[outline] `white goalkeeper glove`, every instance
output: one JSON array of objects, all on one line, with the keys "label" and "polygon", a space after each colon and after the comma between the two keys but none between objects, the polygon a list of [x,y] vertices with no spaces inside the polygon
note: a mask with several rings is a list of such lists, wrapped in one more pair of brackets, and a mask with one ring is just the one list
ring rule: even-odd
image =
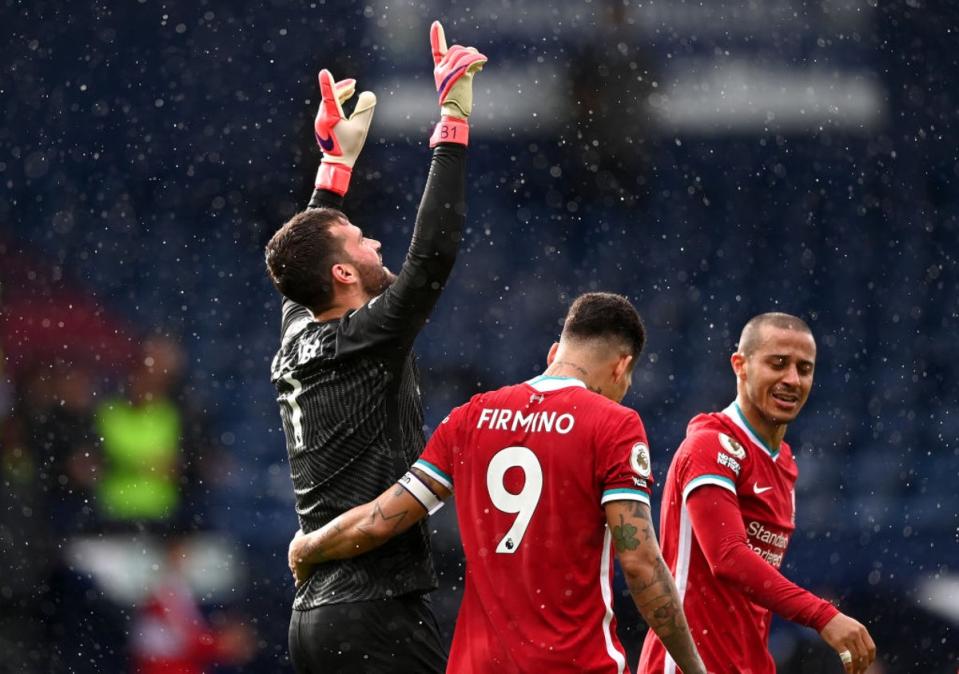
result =
[{"label": "white goalkeeper glove", "polygon": [[315,188],[329,190],[341,195],[345,194],[348,189],[353,166],[364,145],[372,119],[377,97],[367,90],[361,93],[349,118],[345,117],[342,106],[355,92],[355,79],[347,79],[335,83],[330,71],[324,69],[319,72],[319,82],[321,93],[321,102],[315,121],[315,136],[323,156],[315,181]]}]

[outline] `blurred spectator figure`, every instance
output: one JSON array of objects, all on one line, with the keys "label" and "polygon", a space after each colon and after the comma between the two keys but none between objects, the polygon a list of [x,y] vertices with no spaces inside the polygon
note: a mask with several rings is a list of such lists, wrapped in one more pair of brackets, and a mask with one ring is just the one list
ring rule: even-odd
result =
[{"label": "blurred spectator figure", "polygon": [[51,367],[43,367],[33,372],[24,399],[23,418],[28,439],[33,447],[33,455],[39,460],[40,474],[50,524],[61,539],[95,527],[95,514],[91,505],[91,497],[97,472],[98,454],[94,432],[93,415],[96,390],[91,373],[84,365],[59,361]]},{"label": "blurred spectator figure", "polygon": [[0,442],[0,559],[0,625],[0,672],[28,673],[61,671],[82,672],[107,671],[123,660],[113,646],[123,632],[114,628],[117,609],[65,564],[61,554],[74,534],[95,526],[89,491],[96,471],[92,417],[93,389],[91,373],[81,365],[59,361],[52,364],[34,363],[18,372],[13,414],[4,417]]},{"label": "blurred spectator figure", "polygon": [[4,420],[0,460],[3,488],[0,492],[0,567],[5,570],[0,587],[0,605],[6,600],[11,600],[10,610],[18,607],[29,612],[37,588],[42,586],[56,563],[59,548],[81,516],[83,495],[82,488],[71,476],[75,450],[89,454],[91,438],[89,407],[83,396],[70,394],[75,387],[74,374],[84,387],[89,380],[81,370],[72,370],[62,363],[51,366],[36,366],[21,373],[17,383],[14,413]]},{"label": "blurred spectator figure", "polygon": [[581,191],[582,196],[593,200],[599,193],[607,204],[620,203],[631,206],[644,194],[650,160],[649,148],[650,126],[646,100],[653,87],[649,59],[639,47],[638,28],[627,22],[627,6],[618,0],[606,0],[596,9],[598,26],[595,39],[581,42],[570,65],[570,83],[574,102],[574,120],[577,132],[573,137],[576,157],[583,173],[574,174],[572,183]]},{"label": "blurred spectator figure", "polygon": [[251,629],[243,623],[225,620],[221,626],[214,628],[203,615],[198,602],[190,587],[186,571],[187,549],[182,539],[174,538],[168,544],[166,562],[150,594],[138,609],[131,632],[130,648],[133,673],[138,674],[204,674],[215,664],[243,664],[252,658],[255,648],[255,636]]},{"label": "blurred spectator figure", "polygon": [[45,518],[40,516],[42,505],[38,458],[31,452],[19,404],[13,414],[4,418],[0,440],[0,477],[3,487],[0,491],[0,568],[3,572],[0,582],[0,650],[4,655],[0,664],[0,672],[15,671],[16,667],[26,672],[41,671],[46,661],[44,654],[38,646],[43,636],[40,613],[35,603],[35,590],[45,582],[50,570],[51,537],[47,532]]},{"label": "blurred spectator figure", "polygon": [[157,529],[189,529],[202,525],[204,494],[200,468],[215,448],[207,433],[204,413],[185,392],[182,380],[185,356],[178,343],[168,337],[156,336],[147,339],[142,346],[142,354],[128,378],[127,395],[113,397],[100,405],[96,413],[96,428],[102,440],[103,467],[97,486],[98,507],[109,525],[140,524]]}]

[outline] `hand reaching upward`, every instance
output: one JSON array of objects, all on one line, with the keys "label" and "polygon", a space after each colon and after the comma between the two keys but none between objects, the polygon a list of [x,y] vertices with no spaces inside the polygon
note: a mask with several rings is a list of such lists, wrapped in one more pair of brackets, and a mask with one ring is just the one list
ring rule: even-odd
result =
[{"label": "hand reaching upward", "polygon": [[316,187],[344,194],[347,190],[353,166],[364,145],[372,119],[377,97],[371,92],[365,91],[360,94],[352,113],[347,119],[341,106],[355,94],[355,79],[345,79],[335,83],[331,72],[323,68],[319,74],[319,84],[321,92],[321,101],[314,125],[316,140],[323,154],[322,162],[317,176]]}]

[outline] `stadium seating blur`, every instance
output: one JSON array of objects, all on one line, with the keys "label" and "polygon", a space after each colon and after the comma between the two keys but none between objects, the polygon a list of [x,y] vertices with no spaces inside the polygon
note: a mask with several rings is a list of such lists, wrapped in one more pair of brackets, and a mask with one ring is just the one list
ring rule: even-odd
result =
[{"label": "stadium seating blur", "polygon": [[[959,394],[955,336],[959,323],[959,166],[954,43],[959,10],[912,2],[893,8],[843,0],[664,4],[656,10],[633,3],[468,3],[446,17],[433,1],[405,9],[374,3],[276,1],[249,12],[229,3],[141,2],[114,7],[37,5],[5,19],[14,37],[1,46],[9,101],[0,112],[0,317],[8,423],[21,376],[49,365],[90,370],[100,393],[121,385],[139,344],[150,335],[172,336],[188,354],[186,387],[206,414],[225,461],[206,497],[204,527],[229,538],[244,553],[232,602],[255,621],[260,651],[242,672],[278,671],[284,664],[290,590],[284,550],[296,526],[284,444],[267,367],[277,345],[279,301],[264,272],[261,249],[272,232],[307,201],[318,156],[312,137],[316,71],[322,66],[376,91],[380,99],[367,149],[359,162],[346,208],[355,222],[383,241],[385,261],[396,270],[402,261],[428,166],[427,129],[435,109],[425,28],[435,14],[446,20],[450,39],[480,45],[491,61],[477,81],[477,108],[470,147],[468,233],[452,280],[418,346],[429,427],[473,393],[540,373],[568,301],[580,292],[603,288],[634,299],[649,326],[649,343],[625,403],[641,412],[651,438],[655,475],[662,476],[692,414],[724,407],[735,394],[728,361],[743,323],[759,311],[784,310],[808,317],[820,346],[816,383],[806,409],[788,435],[800,462],[797,527],[784,570],[794,580],[834,596],[873,629],[886,672],[955,672],[958,617],[935,612],[918,589],[930,578],[954,576],[959,555]],[[434,523],[442,586],[436,602],[450,631],[463,572],[451,508]],[[92,318],[58,334],[47,324],[80,308]],[[782,663],[795,656],[803,639],[779,625]],[[644,628],[620,621],[632,654]],[[741,87],[739,108],[721,86]],[[70,671],[98,671],[87,659]]]}]

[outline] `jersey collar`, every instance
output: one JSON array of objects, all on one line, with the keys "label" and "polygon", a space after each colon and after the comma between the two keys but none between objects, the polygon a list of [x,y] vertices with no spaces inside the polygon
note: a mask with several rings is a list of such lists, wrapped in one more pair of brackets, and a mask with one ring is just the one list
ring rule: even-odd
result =
[{"label": "jersey collar", "polygon": [[773,449],[762,439],[749,422],[743,413],[738,403],[734,402],[724,409],[722,413],[726,416],[747,435],[752,442],[770,456],[774,461],[778,459],[780,452],[780,448]]},{"label": "jersey collar", "polygon": [[573,377],[559,377],[547,375],[541,375],[527,381],[526,384],[530,386],[539,392],[549,392],[572,386],[577,387],[586,388],[585,382]]}]

